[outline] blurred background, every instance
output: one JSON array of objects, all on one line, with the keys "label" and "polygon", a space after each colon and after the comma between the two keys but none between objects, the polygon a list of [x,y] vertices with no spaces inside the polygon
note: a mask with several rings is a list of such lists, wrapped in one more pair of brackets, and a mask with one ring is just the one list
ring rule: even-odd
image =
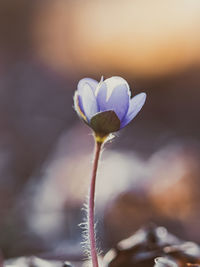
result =
[{"label": "blurred background", "polygon": [[166,227],[181,238],[200,242],[200,191],[200,127],[199,122],[200,104],[200,0],[171,0],[167,1],[151,0],[86,1],[56,0],[0,0],[0,247],[5,258],[34,254],[58,257],[78,258],[81,254],[81,230],[78,224],[84,220],[85,213],[82,209],[86,199],[92,161],[93,140],[90,129],[79,120],[73,109],[73,95],[79,80],[84,77],[91,77],[100,80],[102,75],[106,78],[118,75],[126,79],[130,85],[133,95],[142,91],[146,92],[148,97],[143,109],[130,125],[120,132],[114,140],[105,146],[97,182],[97,227],[100,246],[104,253],[120,240],[127,237],[142,226],[152,222]]}]

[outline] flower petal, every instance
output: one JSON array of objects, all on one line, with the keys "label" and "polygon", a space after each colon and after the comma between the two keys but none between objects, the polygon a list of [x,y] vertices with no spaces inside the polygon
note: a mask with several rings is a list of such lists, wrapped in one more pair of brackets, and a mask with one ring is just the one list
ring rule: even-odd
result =
[{"label": "flower petal", "polygon": [[123,120],[122,120],[120,128],[122,128],[126,126],[138,113],[141,109],[145,102],[146,98],[146,93],[141,93],[137,95],[130,100],[129,107],[127,114]]},{"label": "flower petal", "polygon": [[79,86],[77,93],[78,91],[79,101],[79,107],[80,109],[86,117],[88,122],[89,122],[92,117],[98,112],[98,108],[94,92],[92,88],[89,83],[85,82],[80,88]]},{"label": "flower petal", "polygon": [[87,121],[87,119],[84,113],[83,114],[83,109],[82,104],[80,100],[80,96],[78,95],[78,91],[75,91],[74,98],[73,97],[74,101],[74,107],[76,111],[80,118],[82,118],[86,123]]},{"label": "flower petal", "polygon": [[85,83],[88,83],[93,90],[94,91],[96,90],[98,83],[97,81],[91,78],[84,78],[80,80],[78,84],[78,91],[83,89],[80,89],[83,87]]},{"label": "flower petal", "polygon": [[121,121],[127,112],[129,107],[130,93],[129,87],[126,81],[123,79],[119,77],[113,77],[108,79],[107,79],[103,82],[101,84],[97,89],[96,95],[97,101],[99,107],[99,111],[103,111],[112,110],[115,112],[119,119]]}]

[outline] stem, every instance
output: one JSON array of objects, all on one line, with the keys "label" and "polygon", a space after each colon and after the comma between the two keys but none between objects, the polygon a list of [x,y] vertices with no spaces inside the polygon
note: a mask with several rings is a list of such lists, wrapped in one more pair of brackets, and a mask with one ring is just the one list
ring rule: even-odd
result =
[{"label": "stem", "polygon": [[102,142],[95,141],[95,145],[94,158],[92,174],[90,186],[89,197],[88,214],[88,218],[89,236],[90,246],[92,263],[93,267],[98,267],[98,262],[96,246],[95,234],[94,217],[94,212],[95,192],[95,188],[97,171],[99,159],[102,143]]}]

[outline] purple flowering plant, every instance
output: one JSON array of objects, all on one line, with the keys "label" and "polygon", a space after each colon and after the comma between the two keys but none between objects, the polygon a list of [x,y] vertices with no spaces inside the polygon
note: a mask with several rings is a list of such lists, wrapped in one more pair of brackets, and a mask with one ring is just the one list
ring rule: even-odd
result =
[{"label": "purple flowering plant", "polygon": [[74,106],[76,111],[79,116],[94,132],[95,146],[93,167],[91,180],[89,194],[87,221],[89,244],[92,263],[92,267],[98,267],[98,261],[94,225],[94,210],[95,188],[97,169],[102,146],[113,132],[119,131],[121,129],[131,122],[141,109],[144,104],[146,99],[146,93],[141,93],[131,98],[131,92],[128,83],[121,77],[114,76],[103,81],[103,77],[99,82],[90,78],[85,78],[80,80],[74,96]]}]

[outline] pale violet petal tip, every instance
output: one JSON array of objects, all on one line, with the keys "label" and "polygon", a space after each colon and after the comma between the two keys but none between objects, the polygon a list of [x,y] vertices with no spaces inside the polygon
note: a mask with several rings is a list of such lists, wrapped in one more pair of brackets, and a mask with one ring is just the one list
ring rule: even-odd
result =
[{"label": "pale violet petal tip", "polygon": [[97,81],[91,78],[84,78],[80,80],[77,87],[78,87],[78,91],[81,91],[85,83],[88,83],[93,90],[95,91],[97,87],[98,83]]},{"label": "pale violet petal tip", "polygon": [[121,121],[127,112],[129,107],[129,101],[130,97],[128,93],[127,88],[125,84],[117,85],[114,87],[111,93],[108,98],[109,83],[108,85],[105,81],[101,84],[96,97],[97,98],[97,102],[99,109],[99,111],[103,111],[112,110],[115,112],[119,119]]},{"label": "pale violet petal tip", "polygon": [[146,98],[146,92],[145,94],[144,92],[137,95],[131,99],[129,105],[129,109],[126,115],[122,121],[121,124],[120,128],[122,128],[126,126],[129,122],[133,120],[133,119],[139,112],[143,106],[145,102]]},{"label": "pale violet petal tip", "polygon": [[130,93],[131,94],[129,86],[127,82],[124,78],[118,76],[114,76],[110,78],[109,78],[104,81],[106,83],[107,89],[107,99],[111,96],[113,91],[117,86],[121,86],[123,85],[130,97]]},{"label": "pale violet petal tip", "polygon": [[88,121],[89,122],[92,117],[93,116],[98,112],[98,108],[96,100],[93,89],[92,89],[90,84],[86,82],[82,85],[81,90],[78,90],[78,93],[80,101],[81,108]]}]

